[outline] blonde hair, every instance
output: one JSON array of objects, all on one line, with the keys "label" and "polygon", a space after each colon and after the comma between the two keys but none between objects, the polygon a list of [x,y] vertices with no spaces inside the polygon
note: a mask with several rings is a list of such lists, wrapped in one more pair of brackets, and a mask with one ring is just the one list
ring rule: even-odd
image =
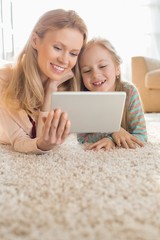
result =
[{"label": "blonde hair", "polygon": [[[43,38],[47,31],[60,29],[67,28],[77,29],[83,36],[83,45],[85,45],[87,38],[87,28],[82,18],[73,10],[56,9],[47,12],[43,15],[42,15],[37,23],[34,27],[30,36],[26,44],[21,52],[18,57],[16,62],[10,69],[10,79],[8,79],[8,83],[3,90],[2,100],[6,105],[12,109],[24,109],[28,113],[35,114],[38,109],[40,108],[43,103],[44,99],[44,91],[41,79],[40,78],[39,69],[37,61],[37,54],[36,50],[32,46],[32,36],[35,31],[39,37]],[[73,91],[79,90],[80,86],[75,77],[61,85],[60,89],[70,91],[75,90]],[[77,68],[77,63],[73,69],[72,69],[75,74]]]},{"label": "blonde hair", "polygon": [[[111,55],[113,60],[116,65],[120,65],[122,63],[122,59],[121,58],[114,47],[111,43],[111,42],[106,39],[100,38],[94,38],[87,42],[87,43],[83,48],[80,54],[78,62],[80,63],[80,59],[82,55],[86,50],[95,45],[98,45],[102,47],[108,51]],[[125,91],[126,93],[126,100],[125,104],[124,109],[122,120],[122,124],[121,125],[124,129],[129,130],[128,127],[128,122],[129,114],[127,110],[128,108],[128,92],[123,83],[121,79],[121,73],[117,76],[115,76],[116,81],[115,82],[115,91]],[[88,91],[88,90],[84,85],[81,73],[80,72],[80,66],[79,69],[79,73],[78,71],[77,76],[80,80],[81,88],[82,91]]]}]

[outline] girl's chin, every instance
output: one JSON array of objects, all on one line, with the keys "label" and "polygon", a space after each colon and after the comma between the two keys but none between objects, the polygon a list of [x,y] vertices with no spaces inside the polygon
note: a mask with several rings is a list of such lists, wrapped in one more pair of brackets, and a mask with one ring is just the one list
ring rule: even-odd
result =
[{"label": "girl's chin", "polygon": [[105,88],[99,88],[101,87],[94,89],[93,91],[101,92],[105,92],[109,91],[109,90]]}]

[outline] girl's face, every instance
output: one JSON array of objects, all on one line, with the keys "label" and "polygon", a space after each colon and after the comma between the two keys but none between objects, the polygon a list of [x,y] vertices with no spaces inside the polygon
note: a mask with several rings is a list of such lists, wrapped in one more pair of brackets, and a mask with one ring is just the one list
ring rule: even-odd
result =
[{"label": "girl's face", "polygon": [[90,91],[115,91],[115,85],[116,75],[119,75],[119,67],[114,61],[109,51],[103,47],[97,44],[90,47],[86,50],[83,53],[80,60],[80,68],[83,80],[83,82],[86,88]]},{"label": "girl's face", "polygon": [[68,72],[74,67],[77,61],[77,58],[83,44],[83,36],[78,30],[70,28],[64,28],[66,29],[51,30],[47,32],[43,38],[41,38],[35,33],[33,34],[32,39],[32,47],[37,50],[37,60],[41,73],[42,80],[43,82],[47,80],[48,78],[50,79],[59,80]]}]

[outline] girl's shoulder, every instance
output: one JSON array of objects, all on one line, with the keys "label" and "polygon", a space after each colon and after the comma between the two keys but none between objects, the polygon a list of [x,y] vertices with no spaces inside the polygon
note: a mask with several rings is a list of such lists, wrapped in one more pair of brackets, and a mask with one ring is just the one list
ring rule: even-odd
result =
[{"label": "girl's shoulder", "polygon": [[127,90],[136,89],[135,85],[131,82],[123,81],[122,83],[123,87]]},{"label": "girl's shoulder", "polygon": [[135,85],[131,82],[123,81],[122,83],[123,87],[126,92],[133,93],[133,94],[138,92],[138,91]]}]

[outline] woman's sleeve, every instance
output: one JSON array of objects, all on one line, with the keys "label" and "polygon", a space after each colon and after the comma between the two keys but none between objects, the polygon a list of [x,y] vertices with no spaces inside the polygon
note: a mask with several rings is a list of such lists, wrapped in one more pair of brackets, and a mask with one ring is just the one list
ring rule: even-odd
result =
[{"label": "woman's sleeve", "polygon": [[143,108],[142,107],[141,100],[137,89],[134,85],[130,87],[129,94],[129,104],[128,108],[129,112],[129,132],[140,140],[140,141],[145,142],[147,141],[147,136],[146,125]]},{"label": "woman's sleeve", "polygon": [[0,108],[0,143],[7,144],[11,145],[15,151],[25,153],[33,153],[38,154],[45,153],[45,151],[43,151],[37,148],[37,137],[35,138],[31,138],[32,125],[33,124],[29,121],[28,116],[25,112],[22,114],[16,113],[18,114],[13,114],[3,108]]},{"label": "woman's sleeve", "polygon": [[43,129],[44,123],[44,117],[45,119],[48,115],[48,112],[44,112],[40,111],[39,112],[38,118],[36,131],[37,133],[37,137],[40,137],[41,134]]}]

